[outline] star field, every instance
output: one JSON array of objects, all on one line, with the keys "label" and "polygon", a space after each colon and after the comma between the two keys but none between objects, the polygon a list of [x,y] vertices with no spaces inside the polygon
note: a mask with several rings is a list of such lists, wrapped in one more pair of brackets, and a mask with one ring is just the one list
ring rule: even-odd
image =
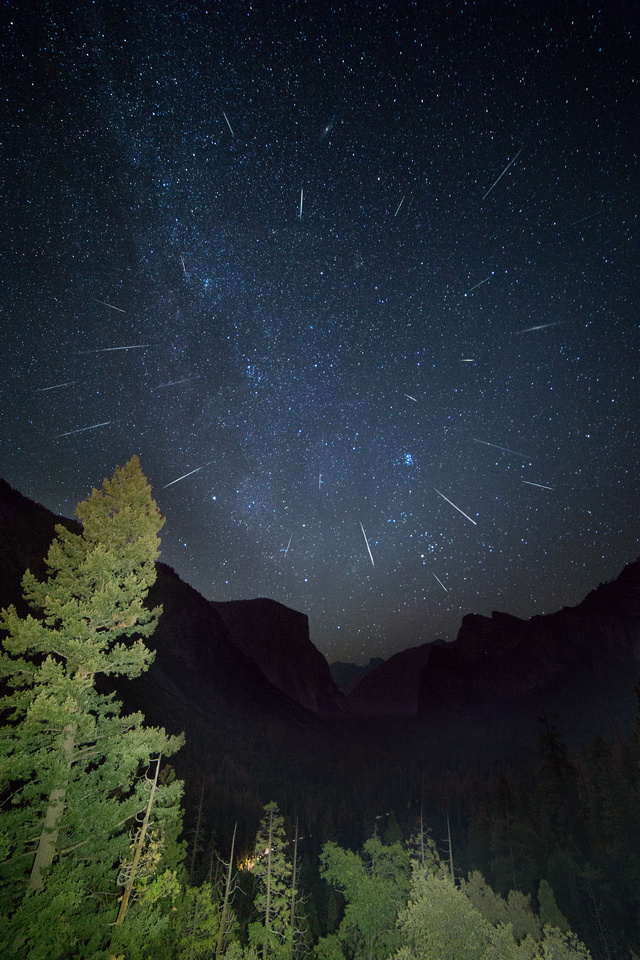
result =
[{"label": "star field", "polygon": [[0,302],[5,361],[0,407],[0,470],[22,492],[65,516],[118,465],[138,453],[166,521],[161,557],[206,597],[219,601],[267,595],[309,615],[312,641],[328,658],[363,661],[439,637],[454,639],[464,613],[499,609],[525,617],[571,605],[638,555],[638,20],[634,5],[583,2],[558,11],[527,3],[475,2],[300,4],[286,3],[51,3],[27,15],[21,3],[7,3],[2,26],[4,213]]}]

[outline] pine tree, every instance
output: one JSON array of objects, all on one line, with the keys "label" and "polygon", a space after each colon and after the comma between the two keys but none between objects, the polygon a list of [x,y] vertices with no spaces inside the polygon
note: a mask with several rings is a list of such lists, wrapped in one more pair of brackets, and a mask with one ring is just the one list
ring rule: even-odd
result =
[{"label": "pine tree", "polygon": [[264,807],[264,815],[256,839],[254,851],[256,859],[251,871],[258,878],[259,892],[254,904],[262,918],[262,922],[251,923],[249,930],[250,941],[264,960],[271,956],[283,960],[290,957],[293,932],[291,925],[291,908],[290,895],[292,868],[285,854],[286,842],[283,819],[274,801]]},{"label": "pine tree", "polygon": [[569,932],[570,928],[568,922],[558,907],[551,887],[546,879],[542,879],[539,885],[538,894],[539,914],[541,923],[555,926],[564,933]]},{"label": "pine tree", "polygon": [[332,842],[325,844],[321,856],[321,875],[342,892],[347,903],[342,921],[337,932],[319,940],[316,953],[323,960],[339,960],[347,955],[366,960],[384,960],[398,944],[396,922],[399,910],[406,906],[410,885],[410,856],[399,843],[384,845],[377,836],[365,841],[362,856],[342,848]]},{"label": "pine tree", "polygon": [[[115,694],[98,691],[96,679],[139,676],[154,660],[144,641],[153,631],[161,611],[143,605],[154,580],[162,519],[136,456],[75,509],[83,531],[76,533],[59,524],[46,560],[47,578],[40,582],[28,570],[23,579],[23,591],[33,613],[21,619],[13,606],[0,613],[0,626],[6,633],[0,651],[0,673],[6,693],[0,702],[5,726],[0,755],[1,824],[5,857],[1,867],[0,910],[5,922],[0,938],[13,945],[15,956],[47,957],[90,956],[107,937],[108,923],[116,920],[118,891],[115,881],[130,844],[129,828],[147,804],[145,772],[153,756],[169,756],[180,747],[181,738],[168,737],[163,729],[144,728],[142,714],[123,716]],[[167,792],[164,823],[177,817],[180,783],[158,788]]]},{"label": "pine tree", "polygon": [[393,960],[531,960],[592,960],[589,952],[572,932],[563,932],[554,926],[546,925],[541,929],[539,921],[531,911],[528,900],[521,895],[513,897],[506,903],[485,884],[479,873],[459,889],[443,865],[426,872],[415,863],[409,903],[398,919],[401,944]]}]

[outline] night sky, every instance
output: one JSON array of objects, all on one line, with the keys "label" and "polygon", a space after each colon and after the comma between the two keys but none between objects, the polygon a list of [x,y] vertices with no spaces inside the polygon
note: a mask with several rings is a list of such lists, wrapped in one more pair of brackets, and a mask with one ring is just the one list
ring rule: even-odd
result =
[{"label": "night sky", "polygon": [[0,474],[22,492],[64,516],[136,452],[166,520],[161,557],[206,597],[217,601],[268,596],[309,615],[311,639],[328,658],[361,662],[439,637],[454,640],[463,614],[500,609],[526,618],[574,604],[638,555],[638,130],[638,12],[637,3],[439,2],[180,2],[120,4],[86,1],[2,5],[2,290],[3,389],[0,395]]}]

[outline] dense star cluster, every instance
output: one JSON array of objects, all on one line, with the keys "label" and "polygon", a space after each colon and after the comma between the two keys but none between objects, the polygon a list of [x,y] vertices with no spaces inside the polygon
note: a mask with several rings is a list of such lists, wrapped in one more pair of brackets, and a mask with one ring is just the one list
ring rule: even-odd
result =
[{"label": "dense star cluster", "polygon": [[637,226],[638,36],[634,3],[543,5],[517,2],[341,3],[99,3],[7,4],[2,27],[4,178],[2,318],[5,364],[0,433],[1,473],[22,492],[67,516],[90,489],[137,452],[166,519],[162,558],[209,599],[271,597],[310,615],[312,641],[331,659],[365,659],[457,632],[462,613],[501,609],[526,617],[574,603],[637,556]]}]

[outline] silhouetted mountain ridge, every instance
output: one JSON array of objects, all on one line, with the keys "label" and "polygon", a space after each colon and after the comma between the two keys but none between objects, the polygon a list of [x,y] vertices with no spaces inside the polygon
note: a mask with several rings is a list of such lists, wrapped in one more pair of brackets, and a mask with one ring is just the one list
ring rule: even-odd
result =
[{"label": "silhouetted mountain ridge", "polygon": [[640,667],[640,559],[627,565],[616,579],[600,585],[576,606],[526,620],[498,611],[489,617],[472,614],[465,615],[455,642],[434,641],[397,653],[360,680],[348,697],[350,707],[368,715],[414,714],[426,720],[438,716],[500,716],[515,712],[532,714],[547,711],[577,726],[576,707],[589,701],[589,721],[619,716],[621,710],[633,709],[633,683]]}]

